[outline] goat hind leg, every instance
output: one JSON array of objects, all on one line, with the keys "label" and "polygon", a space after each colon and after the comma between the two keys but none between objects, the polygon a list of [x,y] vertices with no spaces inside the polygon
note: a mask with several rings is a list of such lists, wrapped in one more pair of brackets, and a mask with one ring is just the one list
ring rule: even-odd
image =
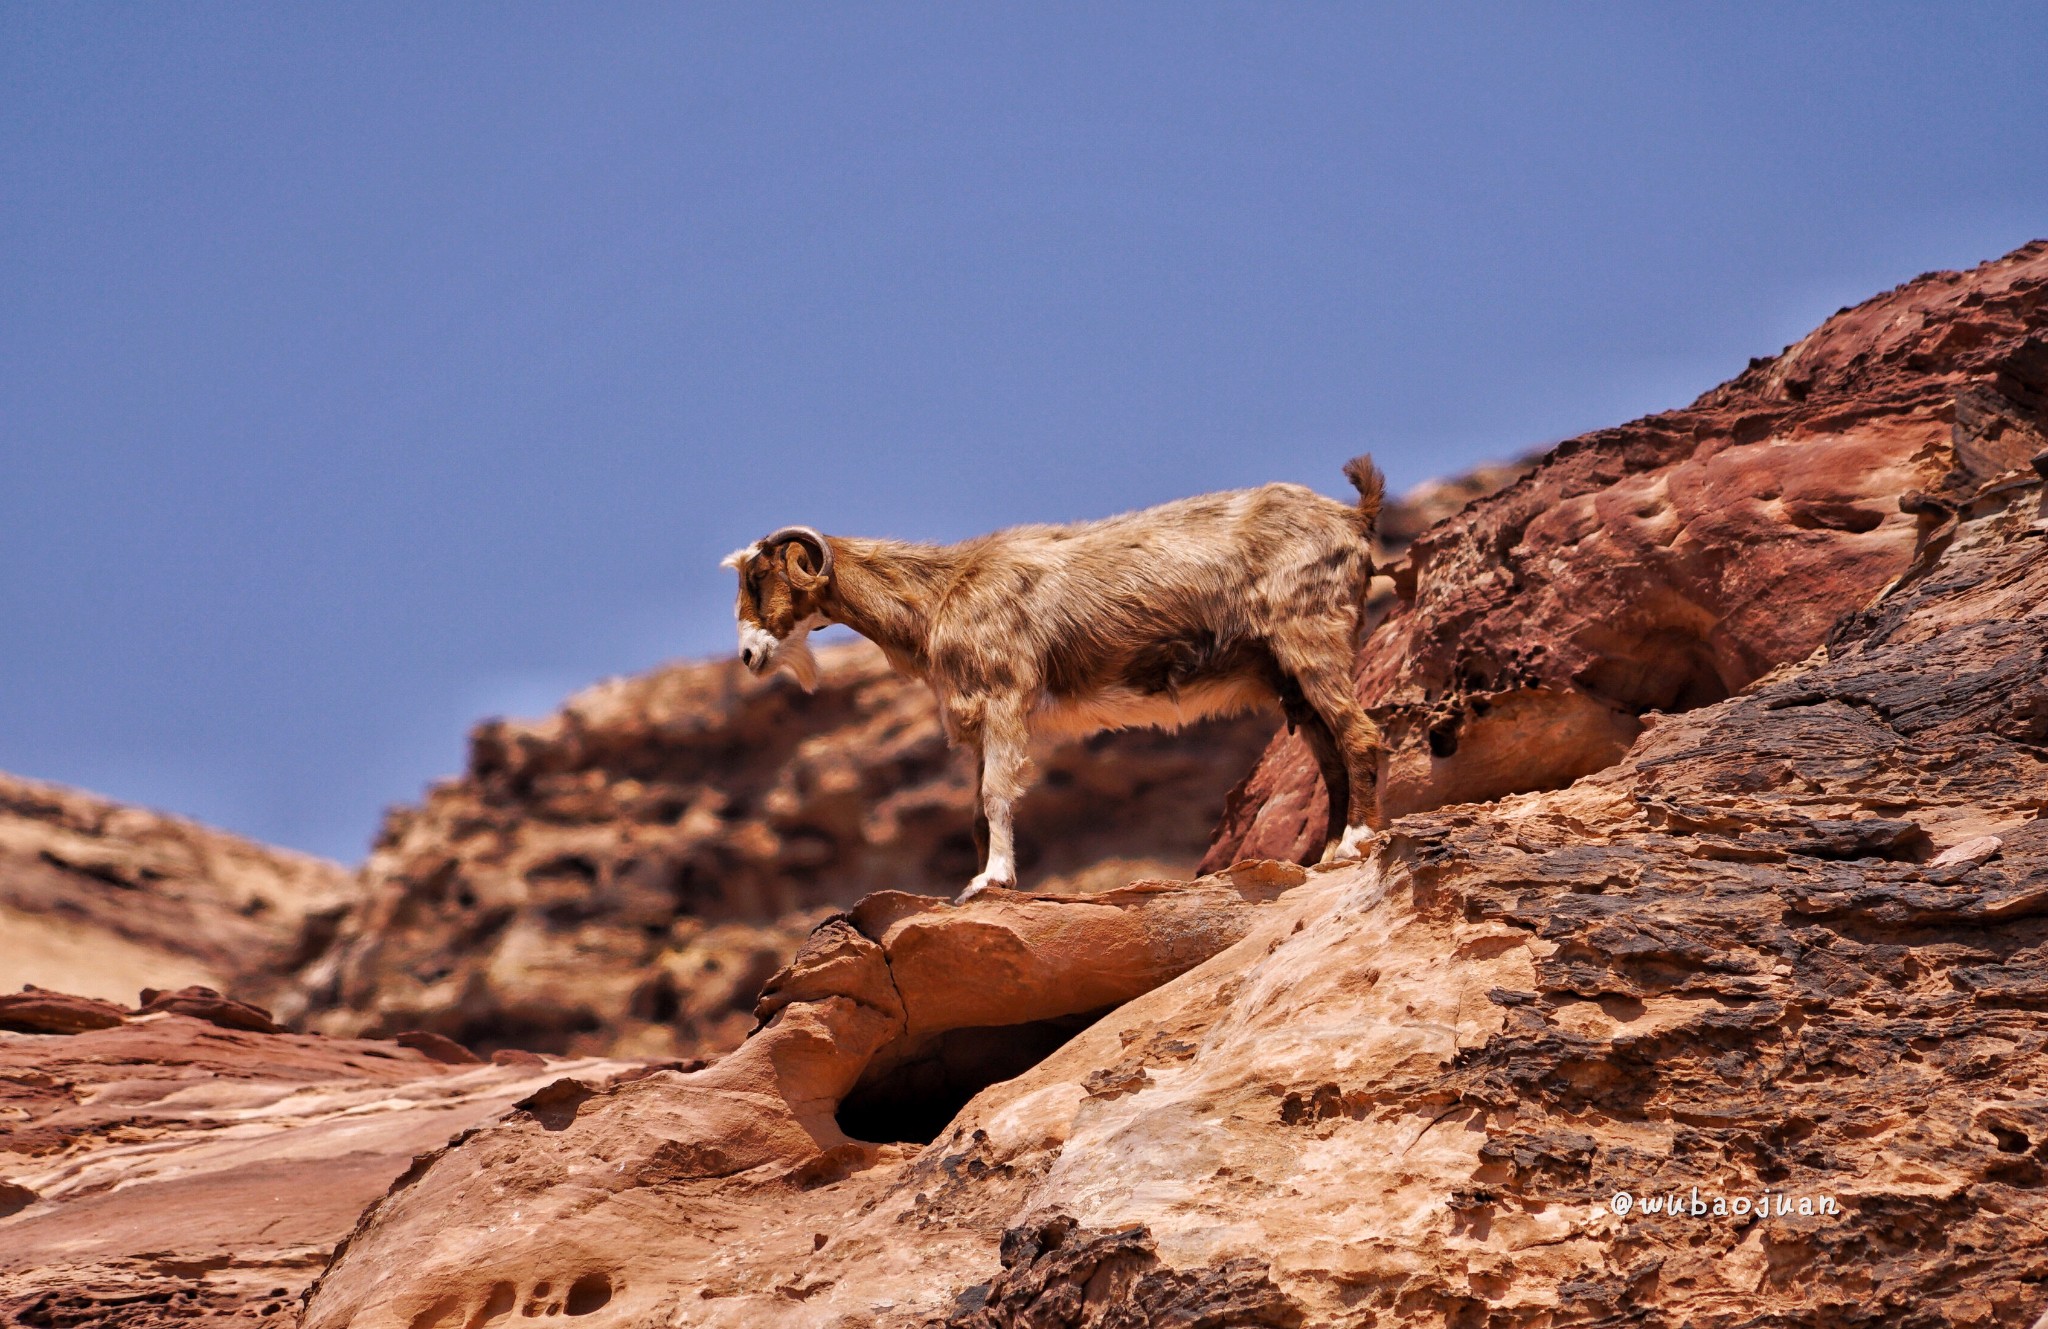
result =
[{"label": "goat hind leg", "polygon": [[1349,772],[1335,739],[1321,715],[1306,703],[1297,687],[1290,680],[1282,689],[1282,704],[1290,726],[1301,734],[1318,766],[1326,791],[1327,815],[1325,834],[1320,844],[1313,848],[1305,862],[1327,861],[1334,853],[1346,830],[1349,805]]},{"label": "goat hind leg", "polygon": [[1319,662],[1293,675],[1308,706],[1320,717],[1334,741],[1340,763],[1347,776],[1341,821],[1336,787],[1332,783],[1331,836],[1324,859],[1357,857],[1380,824],[1377,791],[1379,761],[1384,745],[1380,731],[1364,711],[1353,692],[1348,668],[1318,667]]}]

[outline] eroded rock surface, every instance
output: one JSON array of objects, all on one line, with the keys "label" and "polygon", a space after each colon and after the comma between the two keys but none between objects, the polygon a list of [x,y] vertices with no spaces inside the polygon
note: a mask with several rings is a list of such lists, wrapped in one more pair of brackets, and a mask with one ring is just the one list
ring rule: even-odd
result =
[{"label": "eroded rock surface", "polygon": [[[552,1282],[602,1276],[611,1298],[590,1324],[1135,1323],[1172,1288],[1210,1287],[1260,1308],[1224,1323],[1547,1325],[1608,1322],[1994,1325],[2024,1323],[2042,1307],[2048,1046],[2036,1009],[2048,982],[2048,561],[2039,481],[2029,477],[1965,508],[1946,552],[1817,656],[1731,699],[1656,723],[1619,766],[1568,788],[1402,819],[1366,863],[1316,875],[1258,911],[1243,938],[1192,971],[1115,1009],[1023,1074],[984,1090],[922,1151],[840,1144],[815,1096],[848,1092],[844,1070],[785,1100],[798,1121],[771,1148],[811,1141],[817,1162],[762,1170],[759,1127],[723,1126],[715,1162],[655,1109],[703,1104],[684,1077],[657,1077],[588,1103],[545,1151],[541,1125],[464,1143],[383,1208],[313,1301],[309,1324],[435,1324],[407,1298],[488,1257]],[[727,1065],[774,1054],[807,1066],[875,1055],[906,1018],[882,993],[886,969],[848,954],[815,961],[818,982]],[[514,1202],[537,1220],[515,1233],[444,1235],[435,1223]],[[1083,1234],[1084,1278],[1034,1236],[1055,1213]],[[455,1324],[493,1294],[485,1281],[435,1312]],[[434,1251],[434,1279],[371,1296]],[[1763,1196],[1769,1217],[1714,1211]]]},{"label": "eroded rock surface", "polygon": [[171,989],[200,984],[268,1003],[287,993],[295,970],[325,946],[356,892],[351,874],[339,864],[252,842],[184,820],[82,793],[0,774],[0,992],[12,992],[26,984],[118,1002],[133,1002],[142,987]]},{"label": "eroded rock surface", "polygon": [[[451,1066],[394,1043],[257,1032],[249,1006],[189,990],[171,1005],[202,1014],[137,1013],[109,1003],[45,992],[1,1000],[0,1045],[0,1324],[29,1326],[119,1326],[146,1329],[173,1323],[293,1324],[300,1294],[365,1207],[403,1173],[412,1160],[570,1073],[600,1084],[642,1066],[592,1060]],[[84,1026],[76,1033],[24,1033],[23,1024]]]},{"label": "eroded rock surface", "polygon": [[[1552,450],[1532,473],[1419,536],[1394,572],[1404,596],[1360,652],[1359,694],[1389,738],[1380,789],[1388,815],[1562,785],[1618,760],[1651,717],[1721,700],[1820,644],[1836,620],[1905,571],[1926,534],[1947,519],[1955,499],[2048,447],[2048,241],[1965,273],[1932,273],[1837,315],[1805,339],[1682,409],[1573,439]],[[1298,858],[1322,832],[1322,793],[1314,762],[1298,738],[1280,735],[1232,803],[1204,867],[1252,856]]]},{"label": "eroded rock surface", "polygon": [[1156,988],[1244,937],[1268,902],[1307,875],[1291,865],[1263,865],[1192,883],[1144,883],[1091,896],[1049,897],[994,891],[966,908],[899,892],[880,893],[820,926],[760,999],[761,1030],[737,1051],[697,1073],[657,1073],[608,1093],[565,1079],[504,1124],[472,1136],[417,1168],[367,1215],[312,1295],[306,1324],[417,1329],[478,1323],[500,1302],[562,1315],[576,1287],[598,1295],[611,1323],[662,1323],[707,1264],[745,1254],[752,1238],[730,1248],[719,1238],[732,1197],[812,1192],[906,1157],[938,1098],[957,1105],[991,1082],[1019,1073],[1072,1036],[1088,1017]]},{"label": "eroded rock surface", "polygon": [[[429,1162],[374,1210],[310,1297],[307,1324],[430,1329],[527,1309],[603,1325],[865,1326],[1108,1324],[1893,1326],[2027,1325],[2048,1306],[2048,1098],[2048,563],[2047,456],[1963,463],[1953,428],[1929,437],[1936,471],[1902,560],[1811,649],[1679,714],[1644,712],[1618,761],[1568,786],[1416,812],[1393,823],[1364,861],[1301,874],[1301,883],[1254,904],[1212,957],[1123,1000],[1014,1076],[981,1087],[929,1144],[855,1137],[845,1115],[863,1078],[907,1043],[920,1006],[899,971],[900,923],[953,929],[941,1018],[984,1030],[1002,990],[1043,995],[1094,977],[1100,948],[1081,947],[1043,912],[1107,907],[1103,902],[996,899],[957,909],[888,897],[820,930],[762,1004],[769,1023],[735,1055],[699,1075],[656,1075],[612,1091],[561,1085],[544,1110],[475,1136]],[[2001,437],[2028,439],[2042,404],[2015,373]],[[990,910],[1038,919],[1005,939],[975,940]],[[1076,990],[1061,1008],[1084,1016],[1104,993]],[[1003,1018],[1020,1029],[1048,1016],[1022,1005]]]}]

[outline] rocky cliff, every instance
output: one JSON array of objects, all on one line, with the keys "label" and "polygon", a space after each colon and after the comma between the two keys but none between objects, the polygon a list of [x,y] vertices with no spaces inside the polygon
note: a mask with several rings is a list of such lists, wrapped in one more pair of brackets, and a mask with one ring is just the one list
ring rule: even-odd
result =
[{"label": "rocky cliff", "polygon": [[[1665,423],[1566,448],[1519,487],[1475,506],[1411,564],[1415,604],[1443,603],[1472,641],[1362,661],[1361,689],[1380,708],[1445,703],[1435,749],[1418,713],[1385,708],[1401,762],[1452,762],[1389,784],[1410,805],[1360,861],[1311,872],[1253,861],[1205,879],[1088,897],[998,894],[967,907],[883,894],[819,929],[762,998],[762,1029],[726,1061],[609,1090],[565,1080],[539,1106],[438,1152],[366,1214],[308,1298],[307,1325],[418,1328],[567,1313],[601,1325],[2025,1324],[2043,1310],[2048,1045],[2038,1019],[2048,963],[2048,473],[2047,244],[1968,274],[1934,274],[1863,307]],[[1570,551],[1606,542],[1651,603]],[[967,1098],[935,1135],[908,1107]],[[1520,750],[1529,793],[1485,788]],[[1549,521],[1526,515],[1524,487],[1547,485]],[[1464,592],[1431,565],[1462,548]],[[1240,795],[1238,837],[1272,811]],[[1663,498],[1713,481],[1714,504]],[[1677,636],[1680,602],[1712,610]],[[1523,672],[1458,675],[1483,658]]]},{"label": "rocky cliff", "polygon": [[[1359,692],[1390,741],[1381,791],[1389,815],[1560,785],[1617,761],[1653,717],[1721,700],[1819,645],[1837,620],[1900,574],[1962,496],[2047,446],[2039,413],[2048,360],[2040,304],[2048,257],[2037,244],[1969,273],[1934,273],[1839,314],[1776,358],[1762,361],[1686,408],[1568,441],[1505,490],[1422,533],[1393,572],[1403,593],[1359,659]],[[1280,736],[1239,791],[1205,862],[1211,868],[1243,855],[1296,856],[1323,817],[1314,763],[1299,738]]]},{"label": "rocky cliff", "polygon": [[[805,716],[754,730],[732,716],[816,700],[743,689],[650,740],[646,717],[689,713],[589,694],[552,721],[480,730],[471,774],[388,827],[370,900],[316,969],[315,1019],[374,1023],[464,1009],[459,998],[545,957],[546,990],[574,998],[574,956],[603,978],[679,949],[677,914],[750,929],[745,898],[654,896],[643,950],[576,928],[577,898],[622,911],[642,835],[674,851],[755,844],[766,915],[822,918],[759,990],[720,997],[754,1032],[710,1065],[478,1064],[418,1034],[401,1046],[265,1032],[218,997],[167,993],[140,1014],[29,993],[0,1006],[0,1106],[13,1127],[0,1160],[0,1245],[0,1305],[28,1324],[159,1324],[182,1312],[282,1318],[303,1285],[304,1325],[443,1329],[556,1318],[606,1325],[1103,1326],[2025,1325],[2044,1312],[2048,945],[2048,242],[1963,274],[1931,274],[1852,310],[1684,410],[1565,443],[1528,474],[1417,535],[1359,661],[1359,692],[1389,731],[1388,826],[1363,860],[1306,871],[1289,863],[1319,797],[1277,739],[1232,798],[1199,880],[1041,864],[1038,893],[995,892],[963,908],[904,889],[918,857],[869,836],[890,789],[804,749]],[[192,1200],[216,1221],[184,1246],[123,1223],[123,1178],[153,1183],[149,1131],[173,1113],[192,1157],[231,1160],[246,1146],[300,1160],[306,1213],[290,1221],[243,1193]],[[803,877],[788,809],[840,807],[834,862],[907,874],[838,912],[825,876]],[[100,1087],[90,1043],[181,1028],[204,1044],[124,1063],[190,1066],[177,1089]],[[292,1087],[219,1102],[218,1038],[262,1041],[259,1059],[332,1056]],[[710,770],[719,731],[797,734],[749,776],[754,749],[736,744],[733,804],[644,763],[672,748]],[[340,1159],[388,1124],[393,1139],[347,1185],[382,1197],[346,1223]],[[887,752],[895,711],[835,701],[861,740]],[[403,1000],[379,1007],[379,975],[403,973]],[[567,911],[557,941],[533,939],[550,906]]]}]

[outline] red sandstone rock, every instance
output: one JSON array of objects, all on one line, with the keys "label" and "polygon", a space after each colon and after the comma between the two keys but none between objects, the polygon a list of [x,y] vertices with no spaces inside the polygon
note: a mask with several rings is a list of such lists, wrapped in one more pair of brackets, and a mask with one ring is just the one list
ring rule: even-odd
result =
[{"label": "red sandstone rock", "polygon": [[364,1207],[406,1169],[411,1158],[496,1115],[564,1073],[603,1083],[630,1066],[581,1060],[517,1068],[451,1067],[391,1043],[261,1033],[158,1012],[65,1036],[0,1033],[0,1324],[139,1327],[193,1321],[284,1326],[295,1321],[298,1295]]},{"label": "red sandstone rock", "polygon": [[141,993],[141,1013],[173,1013],[188,1016],[227,1028],[266,1033],[283,1032],[264,1008],[222,996],[218,991],[201,986],[190,986],[171,993],[145,989]]},{"label": "red sandstone rock", "polygon": [[122,1024],[128,1012],[114,1003],[50,991],[27,984],[21,993],[0,995],[0,1029],[31,1033],[67,1034]]},{"label": "red sandstone rock", "polygon": [[[493,1306],[535,1304],[544,1314],[578,1289],[613,1322],[629,1322],[661,1312],[673,1287],[623,1274],[635,1257],[619,1243],[633,1229],[684,1261],[704,1258],[701,1246],[675,1232],[676,1209],[650,1227],[646,1200],[685,1206],[708,1185],[807,1189],[905,1155],[901,1132],[854,1139],[848,1126],[904,1126],[929,1113],[926,1096],[973,1090],[1023,1069],[1082,1027],[1071,1019],[1118,1005],[1179,975],[1243,937],[1264,903],[1307,875],[1286,865],[1191,883],[1148,883],[1083,898],[992,892],[963,909],[932,898],[884,892],[820,926],[761,998],[762,1029],[737,1052],[694,1074],[655,1073],[603,1092],[573,1079],[559,1080],[520,1104],[513,1118],[432,1159],[367,1214],[310,1299],[306,1325],[463,1325],[491,1315]],[[494,1220],[508,1209],[524,1217],[515,1229]]]},{"label": "red sandstone rock", "polygon": [[399,1045],[419,1051],[433,1060],[452,1065],[477,1064],[484,1060],[454,1041],[432,1032],[415,1030],[398,1033],[392,1040]]},{"label": "red sandstone rock", "polygon": [[[1964,500],[1944,551],[1815,655],[1726,700],[1657,722],[1618,765],[1571,786],[1396,821],[1366,861],[1311,873],[1268,904],[1246,906],[1241,938],[982,1088],[927,1147],[846,1138],[857,1086],[919,1020],[1020,1022],[1103,1000],[1103,971],[1157,982],[1087,921],[1103,900],[996,900],[959,909],[888,895],[819,930],[762,1003],[770,1022],[736,1054],[697,1076],[655,1075],[610,1092],[565,1084],[435,1158],[373,1210],[308,1300],[310,1328],[466,1325],[502,1307],[579,1305],[594,1326],[621,1325],[1499,1325],[1623,1322],[1990,1327],[2027,1323],[2043,1309],[2048,1052],[2036,1018],[2048,980],[2048,742],[2031,709],[2048,676],[2048,502],[2037,479]],[[1146,956],[1178,926],[1147,926]],[[1178,898],[1136,891],[1125,911]]]},{"label": "red sandstone rock", "polygon": [[[1103,997],[1087,986],[1127,967],[1115,938],[1079,930],[1098,902],[996,899],[957,910],[886,896],[818,930],[762,1001],[768,1023],[734,1055],[696,1076],[652,1075],[615,1090],[557,1083],[514,1118],[438,1154],[371,1211],[309,1298],[306,1324],[415,1329],[575,1311],[591,1326],[1470,1325],[1525,1329],[1581,1323],[1994,1326],[2029,1323],[2043,1311],[2048,1048],[2038,1029],[2048,961],[2048,505],[2039,476],[1994,462],[1951,466],[1911,504],[1925,517],[1891,587],[1835,621],[1823,648],[1763,670],[1732,696],[1644,718],[1621,759],[1568,787],[1419,812],[1394,822],[1365,861],[1314,872],[1248,914],[1241,937],[1176,977],[1133,968],[1131,996],[1018,1073],[986,1082],[926,1146],[850,1137],[848,1104],[920,1020],[1020,1030]],[[1997,436],[2034,429],[2048,398],[2019,355],[1994,377],[2015,413]],[[1480,592],[1517,546],[1466,550],[1472,602],[1501,633],[1532,630]],[[2042,246],[1975,276],[1952,304],[2005,308],[2003,278],[2048,251]],[[1750,538],[1740,514],[1700,524],[1700,538]],[[992,1068],[970,1049],[938,1058],[946,1075]],[[1892,408],[1881,376],[1861,380],[1879,414]],[[1524,609],[1538,627],[1560,611],[1531,594]],[[1117,916],[1176,897],[1138,891]],[[1532,769],[1553,756],[1526,733]],[[1150,929],[1141,957],[1177,934]],[[1784,389],[1818,396],[1820,373]]]},{"label": "red sandstone rock", "polygon": [[[761,1029],[733,1055],[697,1071],[563,1064],[500,1050],[495,1066],[449,1067],[391,1045],[247,1033],[160,1013],[65,1038],[0,1033],[0,1319],[130,1325],[236,1311],[273,1320],[345,1227],[348,1202],[387,1187],[310,1295],[306,1322],[414,1329],[572,1316],[585,1325],[1421,1325],[1623,1323],[1993,1326],[2042,1313],[2047,1047],[2037,1028],[2048,980],[2048,509],[2039,442],[2048,413],[2040,269],[2045,245],[1973,273],[1930,277],[1845,316],[1683,412],[1584,440],[1503,497],[1475,505],[1415,544],[1415,598],[1366,652],[1362,687],[1386,686],[1413,813],[1392,824],[1366,861],[1313,871],[1255,862],[1190,887],[1147,884],[1077,899],[998,893],[964,910],[890,891],[823,923],[760,996]],[[605,826],[606,774],[510,798],[486,840],[519,847],[527,815]],[[536,896],[476,932],[407,923],[436,888],[410,877],[381,917],[423,963],[439,936],[516,966],[499,934]],[[1236,800],[1225,854],[1313,815],[1273,762]],[[1615,698],[1706,663],[1733,695],[1706,689],[1638,714]],[[1570,786],[1429,807],[1507,779],[1548,785],[1611,738],[1618,758]],[[1450,699],[1449,729],[1418,775],[1414,707]],[[1828,1210],[1715,1215],[1713,1198],[1824,1199]],[[1524,651],[1527,676],[1467,678],[1474,651]],[[1812,575],[1849,607],[1814,637]],[[1585,743],[1580,717],[1595,703],[1628,722]],[[1845,488],[1836,461],[1862,455],[1887,477]],[[631,964],[599,927],[574,935],[607,965]],[[1788,629],[1729,590],[1786,597]],[[445,845],[486,800],[443,804]],[[695,1001],[720,947],[663,1001]],[[1877,563],[1897,567],[1859,603],[1845,592]]]},{"label": "red sandstone rock", "polygon": [[[1394,574],[1405,598],[1361,649],[1358,690],[1389,739],[1381,796],[1388,815],[1562,785],[1618,760],[1652,716],[1715,702],[1818,646],[1843,612],[1864,605],[1900,573],[1960,494],[2018,472],[2045,446],[2040,399],[2048,380],[2048,243],[2037,243],[1968,273],[1933,273],[1838,315],[1797,344],[1680,410],[1572,439],[1553,450],[1533,473],[1419,536]],[[1243,857],[1300,857],[1318,837],[1321,791],[1314,764],[1298,739],[1282,734],[1238,792],[1203,866]]]}]

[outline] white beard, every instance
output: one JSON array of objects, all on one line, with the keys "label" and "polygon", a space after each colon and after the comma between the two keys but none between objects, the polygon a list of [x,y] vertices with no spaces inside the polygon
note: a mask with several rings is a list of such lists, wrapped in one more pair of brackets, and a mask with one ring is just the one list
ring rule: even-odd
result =
[{"label": "white beard", "polygon": [[788,635],[776,643],[770,659],[770,668],[787,668],[806,692],[814,691],[818,680],[818,665],[807,639],[810,633],[827,622],[823,616],[814,614],[797,623]]}]

